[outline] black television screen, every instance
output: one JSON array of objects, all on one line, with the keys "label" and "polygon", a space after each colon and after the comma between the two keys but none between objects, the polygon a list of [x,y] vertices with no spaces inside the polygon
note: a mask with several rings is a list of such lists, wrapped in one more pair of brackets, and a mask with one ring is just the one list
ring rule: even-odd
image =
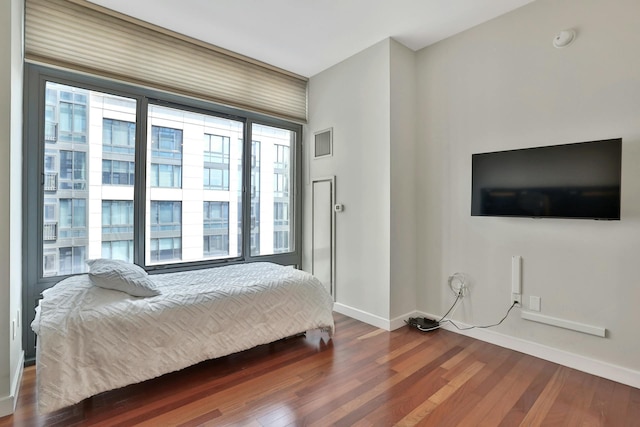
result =
[{"label": "black television screen", "polygon": [[621,159],[622,139],[606,140],[485,153],[472,154],[472,187],[471,216],[543,217],[620,220]]}]

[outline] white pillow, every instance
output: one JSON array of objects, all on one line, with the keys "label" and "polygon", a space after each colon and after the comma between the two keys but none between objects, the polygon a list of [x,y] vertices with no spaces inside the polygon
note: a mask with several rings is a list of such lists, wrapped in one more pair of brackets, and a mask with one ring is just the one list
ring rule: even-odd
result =
[{"label": "white pillow", "polygon": [[85,261],[90,268],[89,277],[92,283],[99,287],[121,291],[129,294],[133,296],[144,297],[160,295],[160,293],[155,284],[148,276],[145,270],[137,265],[118,260],[108,259],[94,259]]}]

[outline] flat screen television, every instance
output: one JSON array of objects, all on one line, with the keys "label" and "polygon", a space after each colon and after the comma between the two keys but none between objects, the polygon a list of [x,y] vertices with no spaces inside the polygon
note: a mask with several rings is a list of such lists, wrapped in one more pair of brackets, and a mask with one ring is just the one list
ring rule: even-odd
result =
[{"label": "flat screen television", "polygon": [[614,139],[475,154],[472,155],[472,183],[471,216],[535,217],[620,220],[622,139]]}]

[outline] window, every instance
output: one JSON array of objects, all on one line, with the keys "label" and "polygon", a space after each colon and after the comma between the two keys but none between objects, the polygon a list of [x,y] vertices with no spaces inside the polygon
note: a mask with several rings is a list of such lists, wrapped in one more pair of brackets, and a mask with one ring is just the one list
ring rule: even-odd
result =
[{"label": "window", "polygon": [[205,235],[203,238],[203,253],[205,257],[219,257],[228,255],[229,247],[229,238],[228,234],[222,234],[218,235]]},{"label": "window", "polygon": [[102,160],[102,184],[107,185],[126,185],[130,186],[134,185],[135,173],[135,166],[134,162],[111,160]]},{"label": "window", "polygon": [[77,151],[59,150],[60,160],[60,190],[86,190],[86,177],[87,173],[86,152],[82,151]]},{"label": "window", "polygon": [[224,229],[228,230],[229,224],[229,206],[227,202],[210,202],[206,201],[203,202],[204,224],[205,233],[209,230],[220,229]]},{"label": "window", "polygon": [[87,224],[86,199],[59,199],[59,206],[60,211],[59,215],[60,223],[59,238],[86,237],[87,233]]},{"label": "window", "polygon": [[46,91],[45,108],[45,122],[44,129],[45,141],[52,143],[57,141],[57,133],[58,125],[57,121],[58,99],[58,91],[52,88],[47,85]]},{"label": "window", "polygon": [[204,164],[204,180],[203,184],[205,189],[229,191],[229,188],[230,138],[218,135],[205,134],[204,155],[203,154]]},{"label": "window", "polygon": [[275,153],[275,157],[274,168],[279,169],[287,169],[289,166],[290,156],[289,147],[284,145],[274,144]]},{"label": "window", "polygon": [[205,201],[203,204],[204,221],[203,226],[203,255],[206,257],[214,257],[227,256],[229,253],[229,204],[226,202],[213,202]]},{"label": "window", "polygon": [[274,252],[278,253],[285,252],[289,251],[290,248],[289,243],[289,231],[274,231]]},{"label": "window", "polygon": [[289,207],[288,202],[274,202],[274,226],[288,226],[289,222]]},{"label": "window", "polygon": [[182,256],[182,240],[181,236],[182,222],[182,211],[181,202],[173,201],[151,201],[150,217],[151,229],[150,238],[149,261],[152,263],[181,260]]},{"label": "window", "polygon": [[295,247],[297,222],[294,202],[296,146],[302,126],[271,118],[172,95],[162,99],[160,93],[63,71],[28,64],[25,97],[29,127],[25,134],[26,171],[25,194],[27,201],[24,224],[38,231],[27,246],[35,259],[40,259],[37,269],[24,269],[31,290],[40,292],[63,275],[87,272],[85,259],[99,257],[113,258],[136,262],[150,271],[161,267],[171,271],[173,264],[194,268],[217,264],[222,260],[244,261],[269,260],[291,265],[300,265],[300,254]]},{"label": "window", "polygon": [[103,258],[115,259],[133,263],[134,258],[133,257],[133,240],[120,240],[118,241],[103,241],[101,251]]},{"label": "window", "polygon": [[49,251],[44,254],[43,261],[43,272],[44,276],[53,276],[57,274],[58,270],[58,260],[57,251]]},{"label": "window", "polygon": [[65,275],[81,273],[85,272],[86,248],[83,246],[75,247],[63,247],[59,248],[59,263],[58,274]]},{"label": "window", "polygon": [[182,167],[178,165],[166,164],[159,164],[151,163],[151,187],[180,188],[182,187]]},{"label": "window", "polygon": [[182,154],[183,156],[182,130],[172,128],[156,126],[152,126],[151,131],[151,156],[152,162],[150,166],[151,172],[151,187],[178,188],[182,188]]},{"label": "window", "polygon": [[158,262],[180,260],[182,257],[181,238],[152,238],[150,242],[150,258],[151,262]]},{"label": "window", "polygon": [[[88,97],[85,91],[68,87],[58,92],[59,104],[58,109],[59,113],[58,122],[58,141],[78,143],[86,143],[87,137],[87,103]],[[49,111],[50,115],[56,113]]]},{"label": "window", "polygon": [[128,201],[102,200],[102,228],[103,240],[106,235],[127,233],[131,235],[132,239],[133,229],[133,201]]},{"label": "window", "polygon": [[[292,148],[296,140],[296,133],[291,130],[259,124],[252,124],[252,159],[256,160],[250,171],[251,181],[251,255],[268,255],[293,252],[295,249],[289,235],[293,235],[294,223],[290,220],[292,213],[293,197],[290,191],[289,184],[293,178],[291,165],[292,161]],[[261,164],[273,165],[273,167],[260,167]]]},{"label": "window", "polygon": [[229,150],[230,138],[224,136],[208,134],[205,134],[204,160],[205,164],[210,163],[225,165],[228,165],[230,160]]},{"label": "window", "polygon": [[182,130],[156,126],[152,126],[151,139],[151,143],[152,157],[159,159],[182,159]]},{"label": "window", "polygon": [[103,152],[119,153],[133,155],[135,152],[135,123],[111,119],[103,118],[103,137],[102,141],[103,145]]},{"label": "window", "polygon": [[182,221],[182,211],[181,202],[175,201],[152,201],[151,204],[150,214],[151,220],[151,232],[166,232],[168,231],[180,233]]}]

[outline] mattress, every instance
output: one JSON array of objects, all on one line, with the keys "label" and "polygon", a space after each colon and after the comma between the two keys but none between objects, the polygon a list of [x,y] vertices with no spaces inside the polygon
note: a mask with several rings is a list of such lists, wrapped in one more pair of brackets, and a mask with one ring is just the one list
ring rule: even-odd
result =
[{"label": "mattress", "polygon": [[32,327],[38,336],[36,352],[38,407],[41,412],[49,412],[73,404],[96,394],[153,378],[210,359],[227,355],[314,329],[323,329],[332,335],[334,328],[332,313],[333,301],[324,286],[311,274],[292,268],[269,263],[252,263],[184,272],[160,274],[149,276],[161,291],[161,295],[146,298],[134,297],[122,292],[100,288],[91,284],[87,275],[72,276],[45,291]]}]

